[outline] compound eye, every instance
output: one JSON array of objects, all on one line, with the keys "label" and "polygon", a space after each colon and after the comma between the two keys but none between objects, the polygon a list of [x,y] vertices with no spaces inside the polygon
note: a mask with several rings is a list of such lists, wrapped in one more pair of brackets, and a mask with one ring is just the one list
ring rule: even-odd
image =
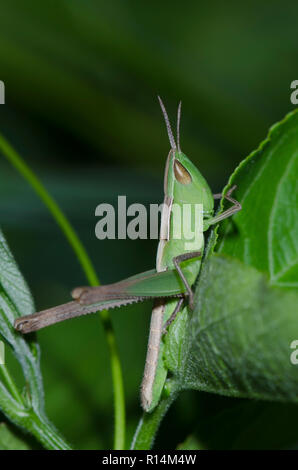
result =
[{"label": "compound eye", "polygon": [[174,172],[176,180],[180,183],[186,185],[191,183],[192,181],[191,175],[190,174],[182,164],[176,159],[174,161]]}]

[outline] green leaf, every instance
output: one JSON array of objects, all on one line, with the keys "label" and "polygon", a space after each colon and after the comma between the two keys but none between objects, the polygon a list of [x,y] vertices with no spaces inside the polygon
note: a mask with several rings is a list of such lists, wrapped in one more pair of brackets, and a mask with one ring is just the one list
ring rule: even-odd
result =
[{"label": "green leaf", "polygon": [[298,338],[297,323],[297,312],[298,294],[293,292],[270,286],[265,277],[254,268],[249,267],[238,261],[214,254],[205,264],[196,293],[194,313],[191,315],[185,310],[172,325],[170,333],[166,338],[166,358],[167,366],[174,376],[179,389],[197,389],[232,396],[245,397],[294,402],[298,402],[298,380],[297,367],[291,363],[290,358],[292,351],[290,347],[292,341]]},{"label": "green leaf", "polygon": [[219,243],[216,249],[219,253],[224,253],[232,256],[268,275],[271,284],[289,288],[294,288],[298,286],[298,211],[297,196],[298,182],[297,178],[298,170],[298,114],[296,110],[287,116],[283,121],[273,126],[270,131],[267,139],[241,163],[230,178],[229,185],[237,184],[237,190],[235,196],[242,203],[242,210],[219,226]]},{"label": "green leaf", "polygon": [[29,431],[38,438],[43,445],[48,448],[69,448],[45,415],[44,406],[44,395],[40,365],[40,357],[38,345],[33,339],[25,340],[13,327],[14,321],[18,316],[30,314],[35,311],[31,294],[19,270],[3,235],[0,230],[0,335],[6,343],[6,347],[10,346],[22,368],[26,385],[26,393],[21,395],[6,365],[0,365],[0,372],[4,380],[0,384],[0,407],[4,414],[14,423]]},{"label": "green leaf", "polygon": [[29,450],[30,446],[14,432],[14,430],[5,423],[0,423],[0,450]]},{"label": "green leaf", "polygon": [[16,332],[13,327],[14,321],[18,316],[33,313],[35,310],[33,300],[28,287],[25,282],[18,268],[1,231],[0,232],[0,324],[0,333],[13,350],[22,367],[26,381],[29,382],[32,406],[36,410],[43,410],[43,393],[42,380],[39,365],[39,352],[37,343],[33,341],[26,342],[23,337]]}]

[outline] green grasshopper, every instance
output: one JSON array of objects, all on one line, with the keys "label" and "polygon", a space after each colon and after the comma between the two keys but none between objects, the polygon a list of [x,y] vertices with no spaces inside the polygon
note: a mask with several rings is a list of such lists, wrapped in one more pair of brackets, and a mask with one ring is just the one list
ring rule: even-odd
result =
[{"label": "green grasshopper", "polygon": [[[158,97],[165,121],[171,147],[166,163],[164,181],[164,201],[161,219],[160,235],[155,269],[113,284],[95,287],[78,287],[71,292],[74,301],[30,315],[18,318],[15,322],[15,328],[22,333],[29,333],[61,321],[97,311],[126,305],[148,299],[155,299],[152,312],[145,369],[141,389],[141,401],[143,409],[148,412],[152,411],[158,403],[167,377],[167,369],[163,360],[163,336],[178,313],[186,309],[193,309],[193,293],[192,288],[199,273],[204,249],[204,232],[211,226],[241,210],[241,205],[230,196],[235,186],[230,189],[224,197],[233,204],[229,209],[218,215],[214,215],[214,199],[220,199],[222,194],[213,195],[206,181],[198,170],[180,148],[180,131],[181,101],[178,106],[177,123],[177,144],[176,144],[166,110],[160,98]],[[191,244],[188,235],[193,221],[198,214],[201,225],[199,230],[195,227]],[[187,205],[189,218],[183,218],[183,222],[175,216],[177,209],[183,210]],[[185,230],[177,238],[177,224],[188,230],[185,236]]]}]

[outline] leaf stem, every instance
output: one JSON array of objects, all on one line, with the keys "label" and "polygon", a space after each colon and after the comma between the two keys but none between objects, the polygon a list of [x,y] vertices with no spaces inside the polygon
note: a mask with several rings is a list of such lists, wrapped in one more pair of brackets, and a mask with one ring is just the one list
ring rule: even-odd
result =
[{"label": "leaf stem", "polygon": [[[38,178],[21,157],[11,146],[4,137],[0,133],[0,149],[8,160],[14,166],[33,188],[49,210],[70,244],[74,251],[90,285],[99,285],[99,281],[91,261],[84,247],[70,223],[56,202],[48,192]],[[124,395],[123,378],[119,356],[113,327],[110,316],[108,311],[105,310],[100,312],[105,332],[110,353],[111,366],[114,394],[115,420],[114,448],[119,450],[124,449],[125,443],[125,404]]]},{"label": "leaf stem", "polygon": [[131,450],[150,450],[153,444],[159,427],[163,418],[170,406],[176,398],[176,392],[172,392],[170,396],[161,399],[161,400],[155,409],[150,413],[143,413],[136,430],[131,446]]}]

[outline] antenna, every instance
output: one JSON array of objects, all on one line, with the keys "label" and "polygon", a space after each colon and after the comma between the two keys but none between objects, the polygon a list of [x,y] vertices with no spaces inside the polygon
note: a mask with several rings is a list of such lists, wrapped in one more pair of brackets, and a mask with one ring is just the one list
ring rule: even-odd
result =
[{"label": "antenna", "polygon": [[178,152],[181,152],[180,143],[180,128],[181,110],[181,106],[182,102],[180,101],[178,106],[177,117],[177,142]]},{"label": "antenna", "polygon": [[170,123],[165,107],[160,97],[158,95],[158,99],[163,113],[166,125],[168,135],[172,150],[176,150],[176,146],[175,139],[174,139]]}]

